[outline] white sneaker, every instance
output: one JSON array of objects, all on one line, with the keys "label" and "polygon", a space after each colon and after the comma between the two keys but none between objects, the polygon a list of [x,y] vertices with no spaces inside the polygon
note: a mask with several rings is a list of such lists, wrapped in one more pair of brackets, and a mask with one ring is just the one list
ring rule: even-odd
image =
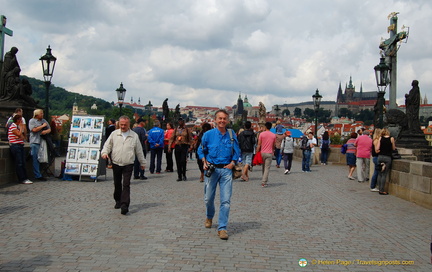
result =
[{"label": "white sneaker", "polygon": [[378,188],[374,188],[369,191],[373,192],[379,192],[379,189]]},{"label": "white sneaker", "polygon": [[289,170],[285,170],[284,173],[285,174],[289,173]]},{"label": "white sneaker", "polygon": [[33,184],[33,182],[28,179],[26,180],[25,180],[21,183],[24,184]]}]

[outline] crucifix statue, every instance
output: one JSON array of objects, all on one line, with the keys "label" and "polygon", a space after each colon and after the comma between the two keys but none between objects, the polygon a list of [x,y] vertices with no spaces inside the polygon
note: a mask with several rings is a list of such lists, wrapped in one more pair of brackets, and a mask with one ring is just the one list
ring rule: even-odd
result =
[{"label": "crucifix statue", "polygon": [[3,62],[4,50],[5,35],[12,36],[13,36],[13,31],[7,28],[6,29],[6,24],[7,18],[3,15],[1,15],[0,34],[0,70],[1,70]]}]

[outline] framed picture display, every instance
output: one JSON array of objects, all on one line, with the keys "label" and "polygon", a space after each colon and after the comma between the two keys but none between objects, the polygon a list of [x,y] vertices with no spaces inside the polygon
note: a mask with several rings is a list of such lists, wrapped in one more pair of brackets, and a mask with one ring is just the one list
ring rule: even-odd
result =
[{"label": "framed picture display", "polygon": [[75,175],[79,175],[80,173],[81,168],[81,164],[79,163],[66,163],[65,168],[65,173],[68,174]]},{"label": "framed picture display", "polygon": [[100,156],[100,150],[102,143],[102,137],[104,126],[104,116],[91,116],[83,115],[81,116],[73,116],[71,120],[71,128],[69,136],[69,141],[68,152],[66,158],[66,166],[65,173],[71,175],[80,175],[95,176],[97,180],[97,175],[106,175],[105,169],[99,169],[99,164],[101,163]]},{"label": "framed picture display", "polygon": [[81,128],[81,117],[79,116],[75,116],[72,118],[71,129],[72,130],[80,130]]},{"label": "framed picture display", "polygon": [[80,162],[87,162],[88,158],[89,148],[78,148],[77,155],[77,161]]},{"label": "framed picture display", "polygon": [[81,121],[81,129],[84,130],[92,130],[93,128],[93,118],[89,117],[83,117]]},{"label": "framed picture display", "polygon": [[71,130],[69,141],[69,145],[71,146],[75,146],[79,145],[80,136],[80,132],[72,131]]},{"label": "framed picture display", "polygon": [[78,148],[74,147],[69,147],[68,151],[67,152],[67,161],[70,162],[76,162],[77,160],[77,158]]},{"label": "framed picture display", "polygon": [[90,145],[92,133],[86,132],[81,132],[80,138],[79,141],[79,145],[82,146],[88,146]]},{"label": "framed picture display", "polygon": [[89,144],[90,146],[95,147],[99,147],[101,146],[102,134],[103,133],[92,133],[91,140]]},{"label": "framed picture display", "polygon": [[91,163],[98,163],[100,155],[100,153],[98,149],[92,148],[94,149],[90,148],[92,149],[89,149],[88,162]]}]

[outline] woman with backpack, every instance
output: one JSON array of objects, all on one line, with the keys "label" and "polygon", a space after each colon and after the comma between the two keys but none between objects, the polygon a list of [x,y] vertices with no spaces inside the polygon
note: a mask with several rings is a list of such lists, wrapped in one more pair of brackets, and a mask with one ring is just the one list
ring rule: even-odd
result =
[{"label": "woman with backpack", "polygon": [[288,129],[285,133],[285,137],[282,142],[281,146],[282,156],[283,158],[285,171],[284,174],[289,174],[292,164],[293,155],[294,151],[295,143],[292,137],[291,138],[291,133]]},{"label": "woman with backpack", "polygon": [[330,140],[328,131],[325,131],[322,137],[321,146],[320,144],[321,152],[321,165],[327,165],[328,156],[330,148],[330,144],[331,142]]}]

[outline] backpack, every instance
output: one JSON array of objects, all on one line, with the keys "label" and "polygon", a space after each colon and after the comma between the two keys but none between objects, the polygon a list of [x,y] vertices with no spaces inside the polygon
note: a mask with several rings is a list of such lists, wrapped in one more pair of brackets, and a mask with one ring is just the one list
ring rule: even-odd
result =
[{"label": "backpack", "polygon": [[347,150],[347,144],[343,144],[341,148],[341,152],[342,154],[346,154]]},{"label": "backpack", "polygon": [[302,150],[311,150],[310,145],[308,145],[308,143],[309,139],[307,137],[303,137],[301,141],[300,148]]},{"label": "backpack", "polygon": [[326,150],[330,147],[329,146],[330,141],[328,140],[322,140],[322,147],[321,148],[325,150]]},{"label": "backpack", "polygon": [[241,151],[246,152],[253,152],[255,143],[255,135],[252,131],[246,130],[241,133],[240,134],[238,138],[239,144]]}]

